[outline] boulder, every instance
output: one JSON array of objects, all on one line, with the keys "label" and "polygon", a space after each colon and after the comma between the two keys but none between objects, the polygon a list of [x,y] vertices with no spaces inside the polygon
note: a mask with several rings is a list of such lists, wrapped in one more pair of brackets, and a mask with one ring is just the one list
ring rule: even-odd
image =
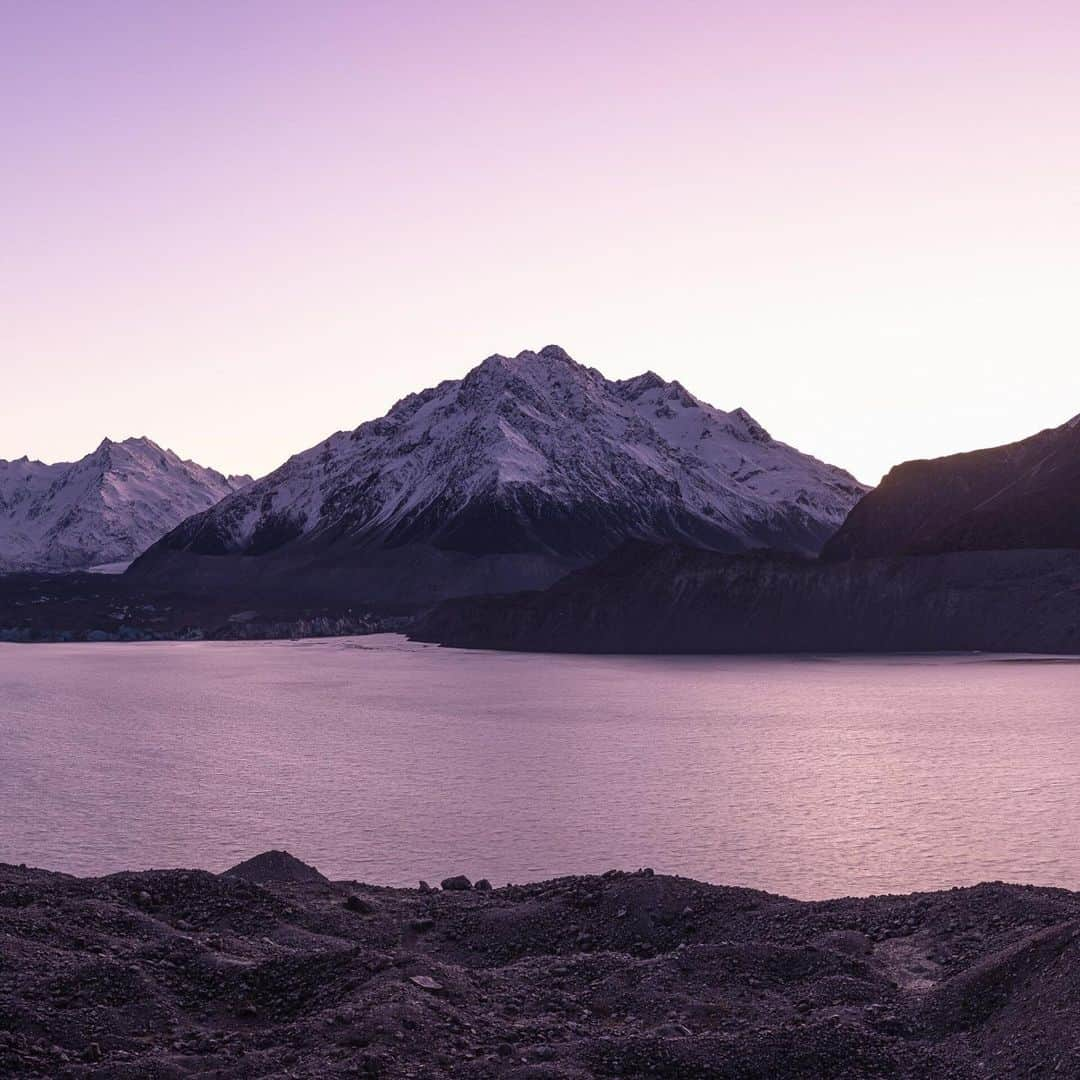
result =
[{"label": "boulder", "polygon": [[463,875],[445,878],[441,883],[442,889],[448,891],[467,891],[472,888],[472,884],[469,878]]}]

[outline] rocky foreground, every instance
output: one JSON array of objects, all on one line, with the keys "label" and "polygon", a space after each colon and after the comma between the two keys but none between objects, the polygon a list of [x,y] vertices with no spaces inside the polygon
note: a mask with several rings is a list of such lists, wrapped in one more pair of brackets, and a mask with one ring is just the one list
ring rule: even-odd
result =
[{"label": "rocky foreground", "polygon": [[86,880],[24,867],[0,866],[0,1075],[54,1077],[516,1077],[525,1080],[597,1077],[1013,1077],[1080,1076],[1080,896],[1062,890],[997,884],[908,896],[804,902],[637,870],[495,888],[448,878],[443,888],[393,889],[330,880],[284,853],[268,853],[220,875],[194,870],[145,871]]}]

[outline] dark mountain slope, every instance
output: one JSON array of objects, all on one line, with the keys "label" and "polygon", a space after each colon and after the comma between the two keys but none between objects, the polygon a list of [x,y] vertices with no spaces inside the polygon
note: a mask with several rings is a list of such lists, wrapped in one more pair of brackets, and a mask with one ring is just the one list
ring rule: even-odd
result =
[{"label": "dark mountain slope", "polygon": [[730,556],[682,547],[629,544],[596,565],[572,574],[545,591],[447,601],[416,623],[413,639],[462,647],[561,652],[668,653],[959,651],[966,650],[1080,653],[1080,551],[1006,551],[824,563],[805,559],[759,555]]},{"label": "dark mountain slope", "polygon": [[1027,548],[1080,548],[1080,416],[1059,428],[1047,430],[1014,444],[936,459],[908,462],[893,468],[880,485],[861,500],[823,551],[826,559],[872,558],[885,555]]}]

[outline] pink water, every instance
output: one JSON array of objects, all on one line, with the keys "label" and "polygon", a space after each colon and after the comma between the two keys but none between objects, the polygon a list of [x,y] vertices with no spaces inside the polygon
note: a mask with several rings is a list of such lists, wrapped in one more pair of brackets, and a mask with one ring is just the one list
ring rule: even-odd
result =
[{"label": "pink water", "polygon": [[333,876],[400,885],[460,872],[500,883],[637,866],[808,898],[933,888],[998,879],[1080,887],[1080,664],[1009,658],[647,658],[534,656],[440,650],[386,637],[305,642],[0,646],[0,859],[79,873],[178,865],[220,869],[268,847],[284,847]]}]

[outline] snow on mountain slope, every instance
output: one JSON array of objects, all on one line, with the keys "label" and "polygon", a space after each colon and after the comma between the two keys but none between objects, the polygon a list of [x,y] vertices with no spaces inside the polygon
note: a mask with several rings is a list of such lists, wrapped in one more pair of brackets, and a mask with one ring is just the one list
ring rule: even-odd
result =
[{"label": "snow on mountain slope", "polygon": [[179,522],[250,483],[249,477],[227,477],[182,458],[143,437],[117,442],[106,439],[90,454],[74,463],[47,464],[25,458],[14,461],[0,461],[0,571],[81,569],[96,565],[129,561]]},{"label": "snow on mountain slope", "polygon": [[402,399],[384,417],[335,434],[256,483],[176,528],[136,564],[145,569],[168,552],[293,556],[328,563],[356,558],[357,550],[390,549],[415,544],[472,555],[539,554],[582,560],[600,556],[626,538],[683,541],[727,551],[768,546],[815,553],[867,489],[848,474],[776,441],[744,411],[722,412],[653,373],[615,382],[573,361],[560,347],[549,346],[538,353],[491,357],[463,377]]}]

